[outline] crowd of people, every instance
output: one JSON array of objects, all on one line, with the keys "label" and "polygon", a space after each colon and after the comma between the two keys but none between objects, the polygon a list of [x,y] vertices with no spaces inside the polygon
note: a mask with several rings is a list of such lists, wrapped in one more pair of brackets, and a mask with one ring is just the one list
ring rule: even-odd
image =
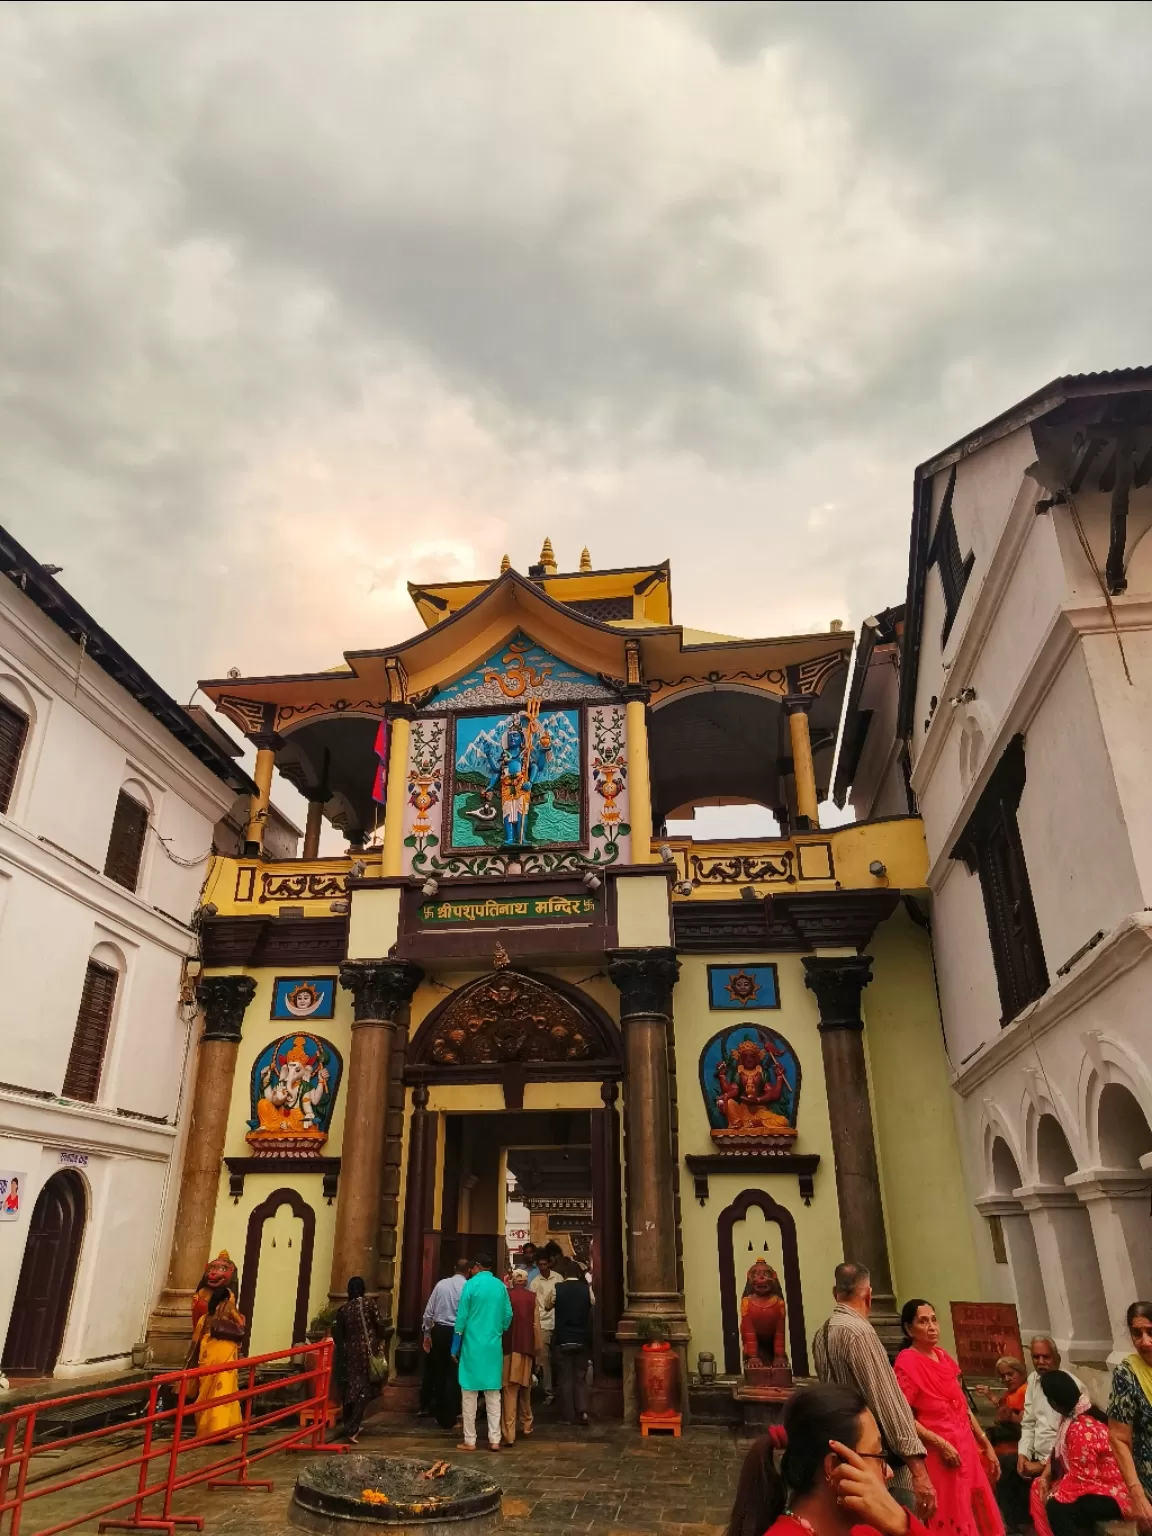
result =
[{"label": "crowd of people", "polygon": [[[1013,1356],[997,1362],[1001,1390],[966,1387],[956,1360],[941,1346],[939,1319],[931,1300],[913,1297],[901,1310],[904,1347],[892,1363],[871,1321],[872,1291],[868,1270],[846,1262],[835,1269],[832,1312],[813,1340],[818,1385],[799,1387],[786,1404],[782,1424],[754,1444],[746,1458],[728,1528],[728,1536],[913,1536],[1086,1536],[1101,1522],[1133,1521],[1144,1536],[1152,1536],[1152,1302],[1134,1302],[1126,1315],[1133,1351],[1114,1371],[1106,1413],[1096,1406],[1049,1336],[1035,1336],[1029,1343],[1031,1370]],[[538,1251],[528,1243],[502,1281],[487,1255],[459,1259],[453,1274],[434,1285],[423,1316],[424,1371],[421,1406],[446,1432],[462,1426],[461,1451],[476,1451],[481,1399],[486,1446],[494,1452],[534,1433],[533,1391],[539,1386],[546,1405],[557,1399],[564,1422],[587,1426],[594,1296],[589,1275],[552,1242]],[[382,1375],[384,1324],[361,1279],[353,1278],[333,1328],[346,1436],[355,1443],[364,1413]],[[224,1292],[213,1303],[193,1348],[199,1363],[227,1364],[243,1326],[225,1316],[230,1297]],[[224,1391],[228,1375],[203,1386],[203,1433],[220,1427],[209,1418],[211,1395]],[[983,1396],[994,1410],[987,1431],[974,1410],[973,1395]]]},{"label": "crowd of people", "polygon": [[1089,1536],[1099,1523],[1134,1520],[1143,1536],[1152,1536],[1152,1303],[1133,1302],[1126,1319],[1134,1351],[1114,1372],[1107,1413],[1094,1406],[1080,1379],[1064,1369],[1054,1340],[1040,1336],[1030,1340],[1031,1372],[1015,1357],[997,1362],[1002,1392],[982,1391],[995,1407],[995,1422],[987,1433],[978,1419],[956,1361],[941,1347],[939,1322],[932,1302],[919,1297],[906,1302],[900,1317],[906,1344],[892,1363],[869,1319],[872,1303],[870,1276],[863,1265],[844,1263],[835,1271],[833,1311],[814,1341],[815,1364],[822,1385],[798,1389],[786,1405],[782,1425],[753,1446],[744,1464],[727,1536],[860,1536],[862,1527],[887,1536],[998,1536],[1035,1531],[1035,1536]]}]

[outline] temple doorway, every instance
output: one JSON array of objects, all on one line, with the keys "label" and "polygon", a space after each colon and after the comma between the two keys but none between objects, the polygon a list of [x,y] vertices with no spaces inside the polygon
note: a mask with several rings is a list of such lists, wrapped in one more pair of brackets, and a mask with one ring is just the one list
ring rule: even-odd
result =
[{"label": "temple doorway", "polygon": [[2,1359],[3,1368],[9,1375],[44,1376],[52,1374],[58,1358],[69,1311],[86,1216],[85,1190],[79,1175],[69,1170],[54,1174],[43,1187],[34,1206]]}]

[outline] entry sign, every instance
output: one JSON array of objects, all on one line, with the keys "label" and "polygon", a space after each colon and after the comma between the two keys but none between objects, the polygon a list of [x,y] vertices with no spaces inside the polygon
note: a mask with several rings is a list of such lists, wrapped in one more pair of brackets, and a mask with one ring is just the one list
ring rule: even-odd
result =
[{"label": "entry sign", "polygon": [[951,1311],[958,1361],[963,1375],[978,1378],[995,1378],[997,1358],[1008,1355],[1023,1361],[1023,1350],[1016,1308],[1014,1304],[951,1302]]},{"label": "entry sign", "polygon": [[16,1221],[19,1217],[27,1182],[26,1175],[22,1172],[16,1171],[0,1170],[0,1221]]}]

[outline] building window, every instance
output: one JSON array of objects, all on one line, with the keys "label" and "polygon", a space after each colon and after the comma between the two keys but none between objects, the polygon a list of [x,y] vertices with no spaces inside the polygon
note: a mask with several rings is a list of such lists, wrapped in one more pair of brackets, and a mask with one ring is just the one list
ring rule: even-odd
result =
[{"label": "building window", "polygon": [[972,872],[979,874],[1002,1008],[1001,1025],[1007,1025],[1026,1005],[1047,991],[1048,974],[1016,815],[1026,779],[1023,736],[1014,737],[997,765],[951,857],[961,858]]},{"label": "building window", "polygon": [[1001,1217],[997,1215],[992,1215],[988,1219],[992,1250],[995,1264],[1008,1265],[1008,1256]]},{"label": "building window", "polygon": [[567,601],[565,605],[585,617],[604,623],[632,618],[634,610],[633,599],[629,597],[606,597],[593,599],[577,599]]},{"label": "building window", "polygon": [[112,1019],[118,976],[114,969],[94,961],[88,961],[80,1007],[62,1091],[64,1097],[87,1102],[96,1102],[102,1073],[106,1047]]},{"label": "building window", "polygon": [[971,551],[962,559],[953,512],[953,499],[957,469],[953,465],[945,492],[936,528],[929,551],[928,564],[937,566],[942,584],[946,614],[941,636],[942,647],[946,644],[974,562],[974,555]]},{"label": "building window", "polygon": [[23,750],[27,737],[29,726],[28,717],[8,701],[0,698],[0,813],[6,813],[9,807]]},{"label": "building window", "polygon": [[148,809],[122,789],[117,802],[104,870],[106,876],[131,891],[136,891],[141,866],[148,823]]}]

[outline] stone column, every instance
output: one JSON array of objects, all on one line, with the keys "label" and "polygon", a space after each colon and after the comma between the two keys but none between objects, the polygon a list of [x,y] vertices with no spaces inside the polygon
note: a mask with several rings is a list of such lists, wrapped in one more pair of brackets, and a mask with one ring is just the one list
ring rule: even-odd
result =
[{"label": "stone column", "polygon": [[1130,1301],[1152,1295],[1152,1248],[1148,1240],[1149,1214],[1149,1172],[1132,1169],[1093,1168],[1072,1174],[1066,1181],[1088,1210],[1108,1315],[1111,1320],[1113,1351],[1127,1355],[1132,1349],[1124,1318]]},{"label": "stone column", "polygon": [[1030,1337],[1051,1331],[1043,1282],[1035,1240],[1030,1219],[1018,1200],[1006,1195],[998,1194],[979,1198],[974,1203],[983,1216],[1000,1220],[1009,1269],[1015,1294],[1022,1339],[1026,1346]]},{"label": "stone column", "polygon": [[437,1116],[428,1112],[429,1089],[423,1083],[413,1089],[413,1111],[410,1118],[397,1324],[398,1342],[395,1359],[397,1376],[413,1376],[418,1372],[421,1356],[421,1321],[426,1298],[423,1294],[424,1237],[430,1220],[435,1173]]},{"label": "stone column", "polygon": [[1089,1213],[1073,1191],[1062,1184],[1035,1184],[1023,1186],[1013,1192],[1030,1218],[1039,1259],[1051,1329],[1059,1348],[1074,1361],[1105,1359],[1112,1346],[1112,1332]]},{"label": "stone column", "polygon": [[390,731],[381,871],[383,876],[400,875],[403,871],[403,832],[404,810],[408,796],[407,777],[412,718],[416,712],[410,705],[393,704],[385,707]]},{"label": "stone column", "polygon": [[893,1291],[864,1046],[860,1002],[863,989],[872,979],[872,958],[868,956],[804,956],[805,984],[815,994],[820,1014],[819,1028],[830,1121],[844,1261],[863,1263],[870,1270],[874,1296],[872,1320],[889,1347],[898,1344],[900,1332]]},{"label": "stone column", "polygon": [[254,734],[248,738],[257,748],[253,777],[258,792],[251,798],[249,820],[246,833],[245,856],[253,856],[259,853],[263,845],[267,820],[269,814],[271,789],[275,763],[275,753],[282,745],[282,739],[274,733]]},{"label": "stone column", "polygon": [[812,695],[787,695],[782,702],[788,720],[791,742],[797,814],[796,830],[819,829],[819,818],[816,782],[808,719],[808,712],[815,701]]},{"label": "stone column", "polygon": [[618,1339],[636,1341],[641,1318],[662,1318],[671,1326],[673,1339],[688,1339],[683,1296],[678,1287],[673,1167],[672,1112],[668,1046],[672,991],[679,973],[679,963],[672,948],[614,950],[609,956],[608,975],[620,991],[625,1064],[625,1174],[627,1237],[626,1307],[617,1330]]},{"label": "stone column", "polygon": [[347,1091],[330,1289],[332,1300],[345,1296],[348,1278],[359,1274],[375,1292],[378,1272],[378,1234],[380,1222],[390,1062],[395,1033],[406,1027],[408,1005],[424,973],[417,967],[402,961],[360,959],[343,963],[339,983],[353,993],[354,1017],[347,1073]]},{"label": "stone column", "polygon": [[199,983],[198,1000],[205,1022],[197,1052],[196,1072],[180,1181],[171,1255],[166,1283],[149,1323],[148,1340],[156,1363],[181,1366],[187,1356],[192,1334],[191,1302],[209,1257],[243,1016],[257,988],[253,978],[246,975],[205,976]]}]

